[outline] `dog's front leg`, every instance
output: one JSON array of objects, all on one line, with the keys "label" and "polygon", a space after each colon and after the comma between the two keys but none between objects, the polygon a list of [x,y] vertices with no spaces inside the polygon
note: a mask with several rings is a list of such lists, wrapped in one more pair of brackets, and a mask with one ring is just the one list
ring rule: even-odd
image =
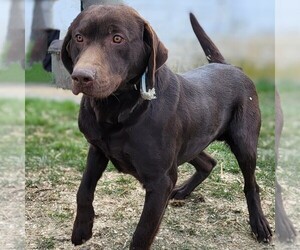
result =
[{"label": "dog's front leg", "polygon": [[153,182],[153,180],[144,185],[146,190],[146,194],[144,206],[143,211],[132,240],[130,247],[130,249],[139,250],[145,250],[149,249],[159,228],[159,226],[169,199],[171,192],[175,185],[176,181],[176,176],[174,179],[170,176],[162,175],[164,176],[158,176]]},{"label": "dog's front leg", "polygon": [[108,160],[100,150],[92,145],[91,144],[89,151],[87,159],[87,165],[79,188],[77,194],[77,213],[73,228],[72,237],[72,243],[75,245],[79,245],[83,243],[89,239],[92,235],[92,231],[94,215],[94,210],[92,204],[94,197],[94,193],[97,182],[101,177],[103,172],[106,168]]}]

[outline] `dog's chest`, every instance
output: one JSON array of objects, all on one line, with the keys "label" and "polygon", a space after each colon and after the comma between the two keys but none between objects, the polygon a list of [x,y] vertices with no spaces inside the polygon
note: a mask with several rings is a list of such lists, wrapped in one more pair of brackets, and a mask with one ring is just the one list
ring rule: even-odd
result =
[{"label": "dog's chest", "polygon": [[128,133],[124,129],[120,129],[115,128],[115,129],[108,132],[107,130],[101,129],[97,135],[97,136],[93,135],[93,138],[87,138],[89,142],[101,149],[101,150],[106,156],[120,172],[127,173],[135,176],[135,169],[132,164],[131,157],[127,151],[129,139]]}]

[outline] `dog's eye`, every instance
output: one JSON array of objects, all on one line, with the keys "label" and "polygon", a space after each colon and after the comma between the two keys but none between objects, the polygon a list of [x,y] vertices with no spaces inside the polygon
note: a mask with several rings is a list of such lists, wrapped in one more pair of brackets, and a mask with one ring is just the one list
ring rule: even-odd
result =
[{"label": "dog's eye", "polygon": [[113,42],[118,44],[122,42],[123,40],[123,38],[119,35],[115,35],[113,38]]},{"label": "dog's eye", "polygon": [[79,43],[83,42],[83,36],[79,34],[78,33],[75,37],[77,42]]}]

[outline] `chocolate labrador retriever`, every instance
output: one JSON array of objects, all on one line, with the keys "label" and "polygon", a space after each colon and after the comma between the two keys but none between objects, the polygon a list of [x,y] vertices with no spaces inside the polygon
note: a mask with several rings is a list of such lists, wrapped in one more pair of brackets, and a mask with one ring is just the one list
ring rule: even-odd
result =
[{"label": "chocolate labrador retriever", "polygon": [[[239,68],[227,64],[213,42],[209,39],[192,14],[191,18],[192,26],[205,52],[210,64],[182,74],[175,74],[165,64],[168,56],[166,49],[149,24],[132,8],[121,5],[113,6],[92,6],[78,15],[71,25],[64,40],[62,51],[62,60],[73,80],[72,90],[74,94],[83,93],[79,117],[79,128],[90,144],[85,171],[77,195],[77,212],[72,235],[72,242],[76,245],[82,244],[92,236],[94,210],[92,205],[96,184],[110,160],[120,172],[131,174],[141,182],[146,191],[144,208],[131,242],[130,249],[149,249],[156,235],[166,207],[170,198],[182,199],[189,195],[209,174],[217,162],[203,151],[212,141],[219,140],[226,142],[237,159],[245,180],[244,189],[249,212],[251,229],[259,241],[269,241],[272,234],[261,207],[258,187],[255,176],[257,145],[261,121],[258,99],[254,84]],[[195,174],[181,186],[174,188],[177,180],[177,167],[185,162],[191,163],[196,169]]]}]

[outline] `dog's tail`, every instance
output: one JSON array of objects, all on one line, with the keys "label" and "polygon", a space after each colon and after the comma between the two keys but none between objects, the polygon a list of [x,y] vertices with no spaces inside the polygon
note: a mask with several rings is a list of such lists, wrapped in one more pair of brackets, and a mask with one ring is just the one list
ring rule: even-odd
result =
[{"label": "dog's tail", "polygon": [[197,38],[204,52],[209,63],[215,63],[228,64],[216,46],[208,36],[197,20],[193,13],[190,13],[190,19],[192,27]]}]

